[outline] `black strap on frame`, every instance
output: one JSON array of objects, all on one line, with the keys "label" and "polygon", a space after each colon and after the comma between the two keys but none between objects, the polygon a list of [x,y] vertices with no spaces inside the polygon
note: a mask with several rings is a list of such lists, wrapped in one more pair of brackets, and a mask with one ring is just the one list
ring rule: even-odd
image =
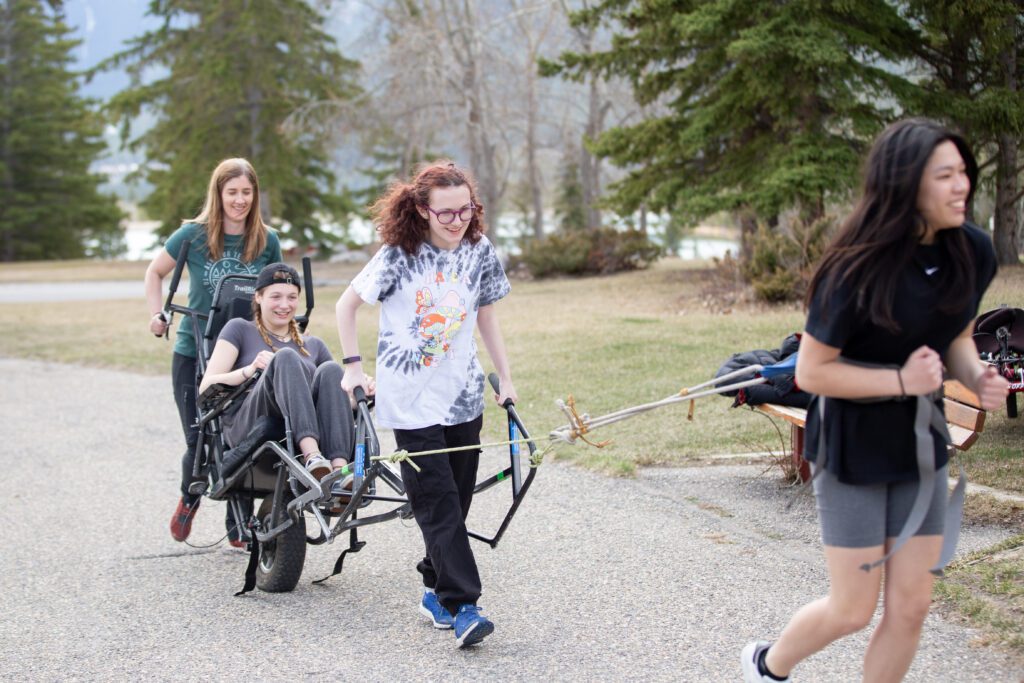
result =
[{"label": "black strap on frame", "polygon": [[331,574],[320,579],[312,581],[313,584],[320,584],[341,572],[343,568],[343,563],[346,556],[349,552],[357,553],[366,545],[366,541],[358,541],[357,528],[351,528],[350,535],[349,547],[342,552],[337,559]]},{"label": "black strap on frame", "polygon": [[259,562],[260,552],[260,544],[254,529],[251,530],[250,553],[249,561],[246,569],[244,585],[242,589],[234,594],[235,597],[243,595],[253,590],[256,584],[256,570]]}]

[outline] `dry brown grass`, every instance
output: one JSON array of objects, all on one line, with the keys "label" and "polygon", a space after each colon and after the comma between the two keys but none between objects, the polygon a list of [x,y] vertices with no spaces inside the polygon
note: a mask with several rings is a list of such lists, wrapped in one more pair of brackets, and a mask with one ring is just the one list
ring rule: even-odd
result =
[{"label": "dry brown grass", "polygon": [[985,526],[997,526],[1012,530],[1024,529],[1024,501],[1015,501],[1000,499],[985,493],[973,493],[965,498],[964,517],[967,523]]},{"label": "dry brown grass", "polygon": [[0,264],[0,283],[65,282],[77,282],[127,280],[135,280],[142,281],[148,262],[138,261],[100,261],[83,259],[63,261],[38,261]]},{"label": "dry brown grass", "polygon": [[1024,667],[1024,535],[1017,535],[996,546],[960,559],[950,565],[943,580],[936,582],[935,596],[938,607],[947,616],[968,622],[979,634],[973,639],[978,645],[999,647],[1015,656]]},{"label": "dry brown grass", "polygon": [[[513,283],[513,294],[498,305],[520,400],[519,410],[536,437],[565,423],[554,402],[573,394],[582,411],[596,415],[672,396],[682,388],[707,380],[732,353],[758,348],[775,348],[788,333],[803,329],[803,314],[798,306],[771,307],[738,300],[725,314],[706,304],[706,286],[714,274],[694,264],[667,259],[648,270],[597,278],[562,279]],[[147,333],[148,311],[140,296],[139,300],[4,305],[0,311],[0,354],[164,374],[168,374],[171,345]],[[715,397],[698,400],[694,420],[688,422],[683,402],[606,427],[596,435],[613,443],[601,451],[584,445],[560,447],[559,455],[609,473],[628,475],[638,466],[686,463],[705,455],[780,450],[779,435],[766,419],[747,410],[730,409],[731,399]],[[1021,441],[1024,419],[1012,420],[993,414],[979,443],[961,459],[973,481],[1024,493]],[[344,285],[360,267],[352,264],[315,264],[318,297],[310,331],[323,338],[336,356],[339,352],[332,308]],[[1003,270],[984,301],[987,308],[1003,303],[1024,307],[1024,268]],[[377,308],[362,307],[359,314],[360,344],[365,359],[375,358]],[[96,278],[109,264],[74,264],[82,276]],[[498,437],[502,418],[495,409],[487,421],[490,437]],[[125,265],[140,278],[145,264]]]}]

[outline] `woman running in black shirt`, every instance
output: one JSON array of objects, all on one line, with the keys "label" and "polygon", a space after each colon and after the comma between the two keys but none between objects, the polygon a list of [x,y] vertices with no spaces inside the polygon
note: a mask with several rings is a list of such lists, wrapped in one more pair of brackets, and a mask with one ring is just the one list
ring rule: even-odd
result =
[{"label": "woman running in black shirt", "polygon": [[933,571],[940,569],[947,501],[947,445],[941,434],[943,368],[976,393],[987,410],[1001,407],[1009,386],[992,366],[982,366],[970,333],[978,305],[997,268],[989,236],[964,219],[977,179],[977,165],[964,139],[930,120],[910,119],[891,125],[877,139],[868,157],[862,196],[823,257],[808,292],[808,318],[799,353],[796,378],[800,388],[817,395],[807,414],[808,458],[814,462],[814,485],[830,582],[829,594],[797,610],[776,642],[757,641],[743,648],[742,663],[746,682],[786,681],[793,666],[834,641],[866,627],[874,614],[885,573],[884,609],[863,659],[864,681],[900,681],[911,665],[931,600]]}]

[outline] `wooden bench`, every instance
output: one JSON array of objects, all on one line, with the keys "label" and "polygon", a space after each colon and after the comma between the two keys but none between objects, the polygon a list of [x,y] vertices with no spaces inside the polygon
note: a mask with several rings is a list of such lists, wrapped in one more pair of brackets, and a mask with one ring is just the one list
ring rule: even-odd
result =
[{"label": "wooden bench", "polygon": [[[944,408],[953,447],[960,451],[967,451],[977,440],[984,427],[986,412],[982,410],[977,396],[956,380],[947,380],[944,384]],[[770,416],[780,418],[790,424],[791,432],[790,451],[789,455],[801,481],[807,481],[810,477],[810,466],[803,456],[804,452],[806,409],[772,404],[762,404],[751,408]]]}]

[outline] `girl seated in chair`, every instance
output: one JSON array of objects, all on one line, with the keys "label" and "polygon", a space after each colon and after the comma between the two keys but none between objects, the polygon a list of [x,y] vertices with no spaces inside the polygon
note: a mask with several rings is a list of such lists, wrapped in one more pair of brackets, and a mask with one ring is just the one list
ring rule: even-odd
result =
[{"label": "girl seated in chair", "polygon": [[259,371],[263,373],[238,405],[224,414],[223,422],[224,433],[228,444],[237,444],[249,433],[261,416],[287,417],[307,470],[326,485],[336,477],[330,475],[347,464],[352,451],[354,438],[351,402],[347,393],[341,389],[342,368],[333,358],[322,340],[312,335],[302,335],[295,320],[301,287],[298,271],[283,263],[274,263],[263,268],[257,276],[253,306],[253,321],[236,318],[229,321],[220,332],[200,386],[201,393],[214,384],[239,385]]}]

